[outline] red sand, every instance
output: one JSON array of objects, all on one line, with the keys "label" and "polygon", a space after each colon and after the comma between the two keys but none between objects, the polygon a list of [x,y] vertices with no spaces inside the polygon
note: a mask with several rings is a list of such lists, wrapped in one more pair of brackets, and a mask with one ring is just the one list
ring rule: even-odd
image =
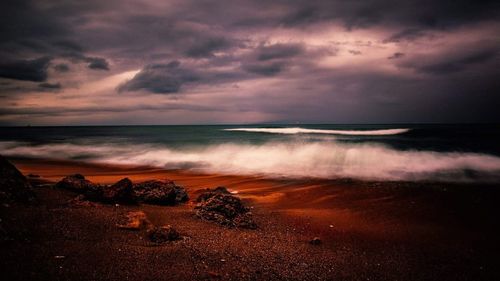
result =
[{"label": "red sand", "polygon": [[[228,229],[193,218],[192,203],[178,207],[140,206],[114,206],[101,205],[85,208],[62,208],[61,204],[75,195],[64,191],[40,187],[37,192],[45,208],[34,207],[38,213],[34,219],[28,207],[11,207],[3,210],[11,215],[15,211],[26,223],[35,220],[43,226],[24,226],[27,238],[40,241],[29,250],[34,252],[23,267],[22,263],[27,254],[23,248],[24,244],[9,245],[7,255],[11,260],[2,266],[20,263],[19,267],[32,275],[32,279],[113,280],[165,280],[218,278],[234,280],[246,279],[251,280],[273,279],[318,280],[498,280],[500,276],[495,256],[500,248],[497,237],[500,227],[496,216],[500,210],[498,186],[436,184],[359,182],[347,180],[328,181],[322,180],[275,180],[256,177],[193,174],[185,171],[170,171],[146,167],[111,166],[55,161],[14,159],[13,163],[25,174],[38,174],[45,180],[56,181],[68,174],[81,173],[94,182],[111,184],[126,176],[133,181],[168,178],[187,188],[193,198],[199,188],[225,186],[234,191],[253,207],[254,216],[260,227],[257,231]],[[119,232],[114,226],[117,214],[128,210],[144,210],[153,222],[159,224],[168,223],[185,233],[190,239],[154,250],[154,254],[143,245],[142,235]],[[53,263],[44,261],[54,252],[69,252],[76,258],[65,262],[68,270],[62,272],[49,268]],[[56,235],[62,229],[76,238],[69,245]],[[110,250],[134,244],[141,244],[129,252],[113,254]],[[324,242],[318,246],[309,245],[308,241],[318,235]],[[102,263],[102,268],[92,271],[93,258]],[[91,242],[102,247],[86,249]],[[57,209],[58,219],[54,221],[53,211]],[[170,275],[161,275],[168,269]]]}]

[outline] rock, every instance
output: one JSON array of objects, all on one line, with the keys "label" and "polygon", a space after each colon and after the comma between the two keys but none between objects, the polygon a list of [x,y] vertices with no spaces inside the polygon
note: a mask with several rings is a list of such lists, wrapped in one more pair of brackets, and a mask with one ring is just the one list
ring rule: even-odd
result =
[{"label": "rock", "polygon": [[205,201],[210,198],[217,194],[225,194],[230,195],[231,193],[224,187],[220,186],[213,189],[209,189],[207,188],[201,195],[200,194],[196,200],[196,202],[200,202]]},{"label": "rock", "polygon": [[166,226],[159,227],[155,227],[149,230],[148,233],[148,237],[152,242],[159,243],[164,243],[169,241],[173,241],[181,239],[181,237],[179,233],[172,227],[170,225],[166,225]]},{"label": "rock", "polygon": [[257,228],[256,224],[253,220],[252,215],[247,207],[245,207],[239,198],[231,194],[224,187],[219,187],[212,190],[208,190],[200,195],[197,199],[196,214],[198,217],[205,220],[214,221],[222,225],[233,227],[239,227],[253,229]]},{"label": "rock", "polygon": [[55,185],[57,189],[58,188],[66,189],[72,191],[83,194],[85,196],[85,200],[101,201],[102,197],[103,188],[99,185],[95,184],[88,180],[81,174],[74,174],[65,177]]},{"label": "rock", "polygon": [[110,203],[114,203],[118,202],[123,203],[131,203],[135,202],[133,185],[129,178],[125,178],[112,185],[108,186],[102,186],[102,196],[99,201]]},{"label": "rock", "polygon": [[147,219],[146,214],[142,211],[130,211],[132,212],[128,212],[124,219],[126,221],[122,224],[118,224],[117,227],[122,229],[133,230],[139,230],[143,228],[150,229],[152,228],[152,223]]},{"label": "rock", "polygon": [[27,175],[27,177],[32,178],[40,178],[40,175],[30,173],[30,174]]},{"label": "rock", "polygon": [[179,203],[183,203],[188,201],[189,199],[189,197],[185,189],[186,188],[184,188],[180,186],[175,186],[174,188],[176,195],[176,202]]},{"label": "rock", "polygon": [[173,205],[180,202],[184,202],[188,200],[188,196],[184,188],[180,186],[175,185],[174,181],[164,180],[151,180],[135,184],[133,186],[134,195],[137,200],[141,202],[162,205]]},{"label": "rock", "polygon": [[88,180],[86,180],[84,176],[80,174],[74,174],[65,177],[55,185],[58,188],[66,189],[80,193],[84,193],[89,191],[95,189],[95,184],[91,182]]},{"label": "rock", "polygon": [[320,238],[318,237],[314,237],[313,239],[309,241],[310,244],[315,245],[320,245],[322,242]]},{"label": "rock", "polygon": [[16,201],[21,202],[27,202],[34,201],[35,197],[35,194],[31,185],[20,171],[13,165],[7,160],[4,157],[0,156],[0,202]]}]

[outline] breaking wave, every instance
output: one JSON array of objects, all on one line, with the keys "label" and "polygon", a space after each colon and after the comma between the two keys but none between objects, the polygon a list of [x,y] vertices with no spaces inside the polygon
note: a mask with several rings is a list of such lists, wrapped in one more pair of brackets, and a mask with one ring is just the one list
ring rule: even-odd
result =
[{"label": "breaking wave", "polygon": [[260,175],[272,177],[281,177],[298,178],[307,177],[331,179],[336,178],[351,178],[367,180],[391,180],[418,181],[422,180],[456,182],[470,181],[474,182],[485,181],[500,181],[500,157],[483,154],[473,153],[418,151],[401,151],[385,146],[371,143],[367,144],[338,143],[333,141],[308,143],[300,142],[272,142],[261,144],[227,143],[214,145],[173,148],[162,145],[144,144],[140,145],[124,144],[93,145],[83,144],[56,144],[34,145],[18,142],[0,142],[0,152],[6,156],[57,159],[74,159],[100,163],[119,164],[148,165],[170,169],[182,168],[200,172],[243,175]]},{"label": "breaking wave", "polygon": [[231,131],[254,132],[262,133],[285,134],[323,134],[342,135],[365,136],[374,136],[393,135],[402,134],[407,132],[411,129],[404,128],[396,129],[364,130],[340,130],[318,129],[309,129],[297,127],[292,127],[290,128],[237,128],[223,129],[226,131]]}]

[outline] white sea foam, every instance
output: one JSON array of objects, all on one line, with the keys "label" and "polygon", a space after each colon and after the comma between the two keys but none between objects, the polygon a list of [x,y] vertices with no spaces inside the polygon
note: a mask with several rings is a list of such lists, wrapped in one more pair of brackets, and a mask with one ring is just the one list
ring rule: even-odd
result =
[{"label": "white sea foam", "polygon": [[215,145],[187,147],[176,149],[155,145],[85,145],[67,144],[29,145],[25,143],[0,142],[1,155],[64,159],[84,159],[88,161],[104,163],[149,165],[168,168],[184,168],[204,172],[242,175],[261,175],[275,177],[353,178],[371,180],[408,180],[412,181],[429,180],[454,182],[465,181],[499,181],[500,169],[500,157],[474,153],[450,153],[426,151],[402,151],[375,144],[351,144],[328,141],[329,142],[274,142],[258,145],[252,144],[230,143]]},{"label": "white sea foam", "polygon": [[320,134],[343,135],[372,136],[395,135],[405,133],[411,130],[407,128],[391,129],[367,130],[341,130],[319,129],[309,129],[297,127],[291,127],[289,128],[237,128],[223,129],[226,131],[259,132],[258,133],[286,134]]}]

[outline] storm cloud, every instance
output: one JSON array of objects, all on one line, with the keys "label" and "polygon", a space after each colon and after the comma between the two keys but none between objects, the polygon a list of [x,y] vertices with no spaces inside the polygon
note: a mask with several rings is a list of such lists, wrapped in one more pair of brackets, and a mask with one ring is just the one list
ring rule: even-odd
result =
[{"label": "storm cloud", "polygon": [[[223,122],[319,122],[324,123],[347,122],[500,122],[498,89],[500,42],[497,34],[500,27],[500,3],[496,1],[370,0],[366,1],[286,0],[269,1],[257,0],[212,1],[208,0],[168,1],[146,0],[139,1],[123,0],[99,1],[20,0],[1,2],[0,7],[0,124],[35,124],[34,115],[40,124],[65,124],[69,122],[84,124],[87,117],[81,113],[95,111],[98,116],[88,120],[93,124],[119,122],[129,119],[125,108],[137,111],[136,118],[142,122],[156,124],[163,120],[173,120],[178,123]],[[90,105],[107,104],[106,111]],[[60,106],[69,103],[73,106],[70,110]]]},{"label": "storm cloud", "polygon": [[49,57],[40,57],[40,58],[29,60],[20,60],[8,61],[6,58],[6,61],[0,63],[0,77],[19,80],[39,82],[47,80],[47,71],[51,58]]},{"label": "storm cloud", "polygon": [[199,77],[193,72],[187,69],[181,68],[179,61],[173,61],[167,64],[156,64],[148,65],[144,68],[130,80],[119,86],[118,91],[129,91],[146,90],[153,93],[165,94],[178,92],[184,83],[193,82],[199,80]]}]

